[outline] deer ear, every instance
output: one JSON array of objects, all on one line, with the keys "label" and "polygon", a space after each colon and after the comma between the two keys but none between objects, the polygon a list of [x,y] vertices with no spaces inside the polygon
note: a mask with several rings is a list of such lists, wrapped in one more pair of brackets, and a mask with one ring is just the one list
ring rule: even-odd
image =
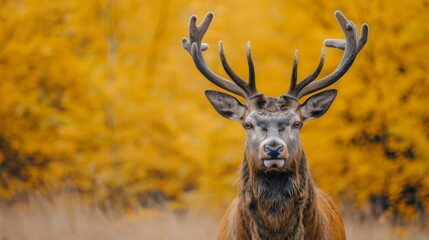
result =
[{"label": "deer ear", "polygon": [[337,90],[335,89],[331,89],[329,90],[323,91],[312,96],[303,103],[300,107],[302,116],[303,116],[304,120],[315,119],[321,117],[328,110],[335,98],[337,94]]},{"label": "deer ear", "polygon": [[247,108],[243,105],[235,98],[227,94],[221,92],[210,90],[206,90],[205,94],[208,99],[217,112],[225,118],[241,122],[242,118],[244,115]]}]

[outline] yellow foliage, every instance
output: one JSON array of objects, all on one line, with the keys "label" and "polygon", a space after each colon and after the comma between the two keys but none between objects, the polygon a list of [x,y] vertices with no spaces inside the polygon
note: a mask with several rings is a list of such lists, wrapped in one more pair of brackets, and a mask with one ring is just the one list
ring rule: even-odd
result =
[{"label": "yellow foliage", "polygon": [[[229,62],[240,75],[246,76],[245,43],[251,39],[259,89],[268,95],[279,96],[288,86],[294,49],[298,47],[300,54],[300,77],[310,73],[316,66],[324,38],[342,38],[332,13],[338,8],[358,24],[366,22],[370,25],[370,39],[351,69],[336,86],[339,90],[338,99],[325,117],[305,125],[301,136],[316,183],[339,201],[352,202],[361,207],[376,198],[387,198],[388,211],[414,216],[417,205],[424,209],[429,208],[429,115],[427,109],[429,82],[426,72],[429,67],[429,18],[427,1],[389,1],[385,0],[365,1],[234,1],[132,0],[62,1],[0,0],[0,196],[4,199],[13,199],[29,191],[43,191],[66,188],[90,195],[97,201],[125,204],[150,204],[150,199],[167,200],[174,208],[186,208],[192,204],[215,208],[225,206],[234,197],[236,173],[244,150],[245,134],[237,124],[225,120],[217,115],[203,95],[205,89],[216,88],[199,74],[187,53],[181,48],[180,39],[187,35],[188,18],[194,13],[201,19],[207,11],[215,11],[215,19],[205,39],[211,46],[206,55],[208,64],[217,72],[222,72],[216,49],[217,41],[222,39]],[[334,70],[341,57],[341,51],[328,49],[325,66],[322,75]]]}]

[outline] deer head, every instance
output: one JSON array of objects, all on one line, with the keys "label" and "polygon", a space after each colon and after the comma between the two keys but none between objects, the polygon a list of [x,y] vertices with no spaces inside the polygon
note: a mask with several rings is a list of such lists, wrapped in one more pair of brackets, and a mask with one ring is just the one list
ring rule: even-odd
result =
[{"label": "deer head", "polygon": [[249,42],[247,46],[247,57],[249,72],[249,80],[245,81],[232,71],[226,60],[221,41],[219,47],[220,58],[224,69],[232,81],[226,79],[211,71],[204,60],[202,52],[208,49],[208,45],[201,41],[213,18],[213,13],[208,13],[200,25],[196,24],[196,16],[191,17],[189,25],[189,39],[182,39],[182,45],[190,54],[198,70],[210,81],[221,88],[244,98],[246,103],[242,103],[234,97],[218,91],[208,90],[205,93],[208,99],[218,113],[224,117],[239,122],[247,132],[246,158],[250,167],[260,172],[274,171],[279,172],[296,172],[298,162],[301,158],[303,153],[299,137],[299,132],[304,122],[321,117],[329,108],[337,94],[337,90],[333,89],[322,91],[310,97],[303,103],[298,102],[302,97],[323,89],[331,85],[341,78],[351,66],[359,52],[367,42],[368,34],[368,26],[364,24],[359,38],[356,26],[339,11],[336,11],[335,16],[345,36],[344,40],[333,39],[324,41],[325,46],[344,50],[343,57],[337,68],[327,76],[315,81],[323,66],[324,60],[324,48],[322,52],[318,66],[314,72],[298,83],[297,78],[298,54],[295,50],[290,87],[286,93],[277,98],[265,96],[257,91],[255,81],[255,74]]}]

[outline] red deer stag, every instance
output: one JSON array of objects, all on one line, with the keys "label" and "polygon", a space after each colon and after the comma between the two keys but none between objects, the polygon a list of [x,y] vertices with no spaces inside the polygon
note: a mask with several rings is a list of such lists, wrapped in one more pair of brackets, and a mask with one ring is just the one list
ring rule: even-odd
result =
[{"label": "red deer stag", "polygon": [[200,25],[196,24],[196,16],[190,17],[189,30],[189,39],[182,39],[182,45],[190,54],[197,68],[206,78],[219,87],[242,97],[246,100],[245,104],[240,103],[236,98],[221,92],[209,90],[205,92],[208,99],[218,113],[226,118],[238,121],[248,133],[245,151],[239,174],[239,193],[228,209],[221,224],[218,239],[234,239],[238,240],[251,239],[271,240],[278,239],[322,239],[326,240],[345,239],[345,232],[341,217],[333,202],[324,192],[317,188],[308,169],[307,160],[300,141],[299,132],[304,122],[321,116],[327,111],[337,95],[337,89],[325,90],[311,96],[303,104],[299,103],[299,99],[331,85],[341,78],[351,66],[359,52],[367,42],[368,34],[368,24],[363,24],[360,37],[358,37],[357,27],[338,10],[335,15],[346,39],[325,40],[325,46],[344,50],[342,59],[335,71],[314,82],[321,71],[324,61],[323,47],[319,65],[314,72],[298,83],[297,78],[298,57],[295,51],[290,87],[288,92],[277,98],[267,97],[257,91],[255,83],[255,73],[249,43],[247,47],[247,57],[249,72],[249,82],[245,81],[235,74],[228,64],[223,51],[222,42],[219,42],[220,59],[225,70],[232,82],[214,73],[207,65],[201,52],[209,48],[202,40],[213,18],[213,13],[208,13]]}]

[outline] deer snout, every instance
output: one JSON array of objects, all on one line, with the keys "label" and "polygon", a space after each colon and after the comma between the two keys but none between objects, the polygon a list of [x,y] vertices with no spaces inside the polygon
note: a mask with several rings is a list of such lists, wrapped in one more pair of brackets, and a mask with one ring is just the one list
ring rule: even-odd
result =
[{"label": "deer snout", "polygon": [[278,138],[269,138],[261,143],[259,151],[259,159],[261,159],[262,160],[264,165],[268,168],[277,167],[283,167],[284,163],[287,158],[287,149],[286,145],[284,141]]},{"label": "deer snout", "polygon": [[265,145],[264,150],[266,155],[270,157],[268,158],[274,159],[278,159],[281,154],[283,150],[283,145],[279,145],[281,144],[273,146],[269,145]]}]

